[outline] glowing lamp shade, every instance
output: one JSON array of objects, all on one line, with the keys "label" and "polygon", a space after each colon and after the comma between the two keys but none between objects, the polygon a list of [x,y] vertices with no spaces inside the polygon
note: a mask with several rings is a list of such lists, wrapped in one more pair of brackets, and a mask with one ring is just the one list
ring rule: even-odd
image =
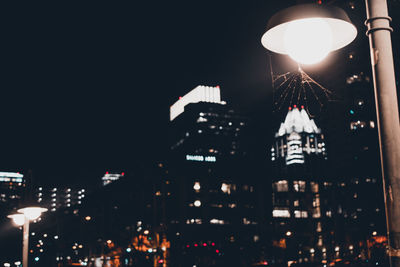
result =
[{"label": "glowing lamp shade", "polygon": [[23,214],[13,214],[8,216],[7,217],[11,219],[12,219],[14,224],[18,226],[20,226],[24,225],[25,221],[25,215]]},{"label": "glowing lamp shade", "polygon": [[31,220],[35,220],[39,218],[43,212],[47,211],[47,209],[46,208],[34,207],[26,207],[28,208],[19,209],[18,212],[24,214],[27,219]]},{"label": "glowing lamp shade", "polygon": [[356,27],[352,24],[346,13],[342,9],[331,6],[325,6],[313,4],[303,4],[294,6],[283,10],[274,15],[270,20],[268,24],[267,29],[261,40],[263,46],[269,50],[277,53],[289,55],[292,59],[301,64],[314,64],[319,62],[325,58],[331,51],[337,50],[347,45],[353,41],[357,35]]}]

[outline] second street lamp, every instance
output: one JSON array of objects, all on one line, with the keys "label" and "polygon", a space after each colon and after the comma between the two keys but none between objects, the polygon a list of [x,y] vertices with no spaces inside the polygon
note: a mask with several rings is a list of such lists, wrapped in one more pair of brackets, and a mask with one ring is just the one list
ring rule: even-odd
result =
[{"label": "second street lamp", "polygon": [[19,214],[14,214],[7,216],[8,218],[12,219],[14,223],[18,226],[22,226],[23,224],[23,238],[22,259],[23,265],[24,267],[28,267],[28,260],[29,238],[29,224],[30,220],[35,220],[39,218],[43,212],[47,211],[47,209],[46,208],[34,207],[25,207],[27,208],[20,209],[18,210]]}]

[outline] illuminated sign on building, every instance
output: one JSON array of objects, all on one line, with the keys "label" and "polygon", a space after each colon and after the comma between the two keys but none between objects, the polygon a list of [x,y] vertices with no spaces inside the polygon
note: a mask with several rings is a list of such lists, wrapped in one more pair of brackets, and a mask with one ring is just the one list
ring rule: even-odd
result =
[{"label": "illuminated sign on building", "polygon": [[214,156],[209,156],[193,155],[186,155],[186,160],[191,161],[199,161],[203,162],[201,161],[212,162],[216,162],[216,157]]},{"label": "illuminated sign on building", "polygon": [[0,182],[9,182],[22,183],[23,181],[23,174],[12,172],[0,172]]},{"label": "illuminated sign on building", "polygon": [[112,173],[106,172],[106,173],[103,177],[102,176],[103,186],[105,186],[113,182],[118,180],[122,177],[124,176],[124,172],[123,172],[120,174],[116,173]]},{"label": "illuminated sign on building", "polygon": [[226,104],[225,101],[221,101],[220,90],[218,86],[216,87],[202,86],[198,86],[192,90],[177,101],[170,107],[170,121],[174,120],[179,115],[184,112],[184,107],[189,104],[192,103],[205,102],[222,104]]}]

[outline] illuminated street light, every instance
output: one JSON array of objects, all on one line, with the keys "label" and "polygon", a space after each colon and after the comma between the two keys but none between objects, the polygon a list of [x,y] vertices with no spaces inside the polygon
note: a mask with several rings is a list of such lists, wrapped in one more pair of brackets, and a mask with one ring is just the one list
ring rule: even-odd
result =
[{"label": "illuminated street light", "polygon": [[314,64],[319,62],[325,58],[331,51],[337,50],[347,45],[353,41],[357,34],[356,28],[351,22],[348,16],[342,9],[332,6],[324,6],[312,4],[304,4],[290,7],[279,12],[270,19],[266,31],[261,40],[264,47],[271,51],[282,54],[288,55],[297,62],[303,64]]},{"label": "illuminated street light", "polygon": [[33,220],[35,220],[39,218],[43,212],[47,211],[47,209],[46,208],[34,207],[25,207],[27,208],[19,209],[18,212],[24,214],[26,218],[27,218],[32,221]]},{"label": "illuminated street light", "polygon": [[20,226],[24,225],[25,221],[25,215],[23,214],[13,214],[11,215],[6,216],[14,221],[13,222],[13,223],[18,226]]},{"label": "illuminated street light", "polygon": [[[387,0],[365,0],[367,19],[365,23],[368,29],[366,33],[369,38],[372,72],[373,76],[380,154],[388,233],[388,252],[391,267],[400,267],[400,169],[398,165],[400,161],[400,130],[399,115],[391,38],[393,30],[390,26],[391,19],[388,14]],[[342,9],[328,5],[305,4],[291,7],[279,12],[270,19],[265,33],[262,38],[262,44],[269,50],[277,53],[289,55],[299,63],[308,64],[315,63],[324,58],[327,50],[332,51],[342,48],[354,40],[356,36],[356,29]],[[325,33],[318,36],[321,31],[321,27],[326,29],[328,23],[332,36],[327,41],[319,40],[326,37],[331,33]],[[322,26],[311,25],[309,19],[320,19],[326,23]],[[318,54],[314,57],[310,52]],[[289,43],[292,39],[294,43]]]},{"label": "illuminated street light", "polygon": [[[35,220],[39,218],[43,212],[47,211],[47,209],[46,208],[34,207],[27,207],[18,210],[19,214],[14,214],[7,216],[7,217],[12,219],[14,223],[18,226],[22,226],[23,224],[23,252],[22,250],[23,265],[24,267],[28,267],[28,259],[29,237],[29,223],[31,220]],[[40,259],[37,256],[37,261],[35,257],[36,262]]]}]

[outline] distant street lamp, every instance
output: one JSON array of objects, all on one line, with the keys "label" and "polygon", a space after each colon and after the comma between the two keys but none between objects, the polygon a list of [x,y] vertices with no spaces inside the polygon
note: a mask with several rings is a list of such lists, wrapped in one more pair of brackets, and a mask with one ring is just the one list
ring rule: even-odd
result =
[{"label": "distant street lamp", "polygon": [[[367,13],[367,19],[365,23],[368,28],[367,33],[369,38],[377,117],[378,132],[380,147],[381,164],[387,221],[388,239],[388,250],[391,266],[400,267],[400,126],[391,40],[390,34],[393,30],[390,26],[391,19],[388,15],[387,0],[365,0]],[[274,52],[288,55],[300,64],[313,64],[319,62],[330,52],[342,48],[351,42],[356,36],[356,30],[343,10],[332,6],[308,4],[290,7],[277,13],[269,21],[266,32],[262,38],[263,46]]]},{"label": "distant street lamp", "polygon": [[28,267],[28,259],[29,237],[29,223],[31,220],[35,220],[39,218],[43,212],[47,211],[47,209],[46,208],[34,207],[25,207],[27,208],[19,209],[18,211],[19,213],[6,216],[11,219],[12,219],[14,223],[18,226],[23,226],[23,245],[22,258],[23,267]]}]

